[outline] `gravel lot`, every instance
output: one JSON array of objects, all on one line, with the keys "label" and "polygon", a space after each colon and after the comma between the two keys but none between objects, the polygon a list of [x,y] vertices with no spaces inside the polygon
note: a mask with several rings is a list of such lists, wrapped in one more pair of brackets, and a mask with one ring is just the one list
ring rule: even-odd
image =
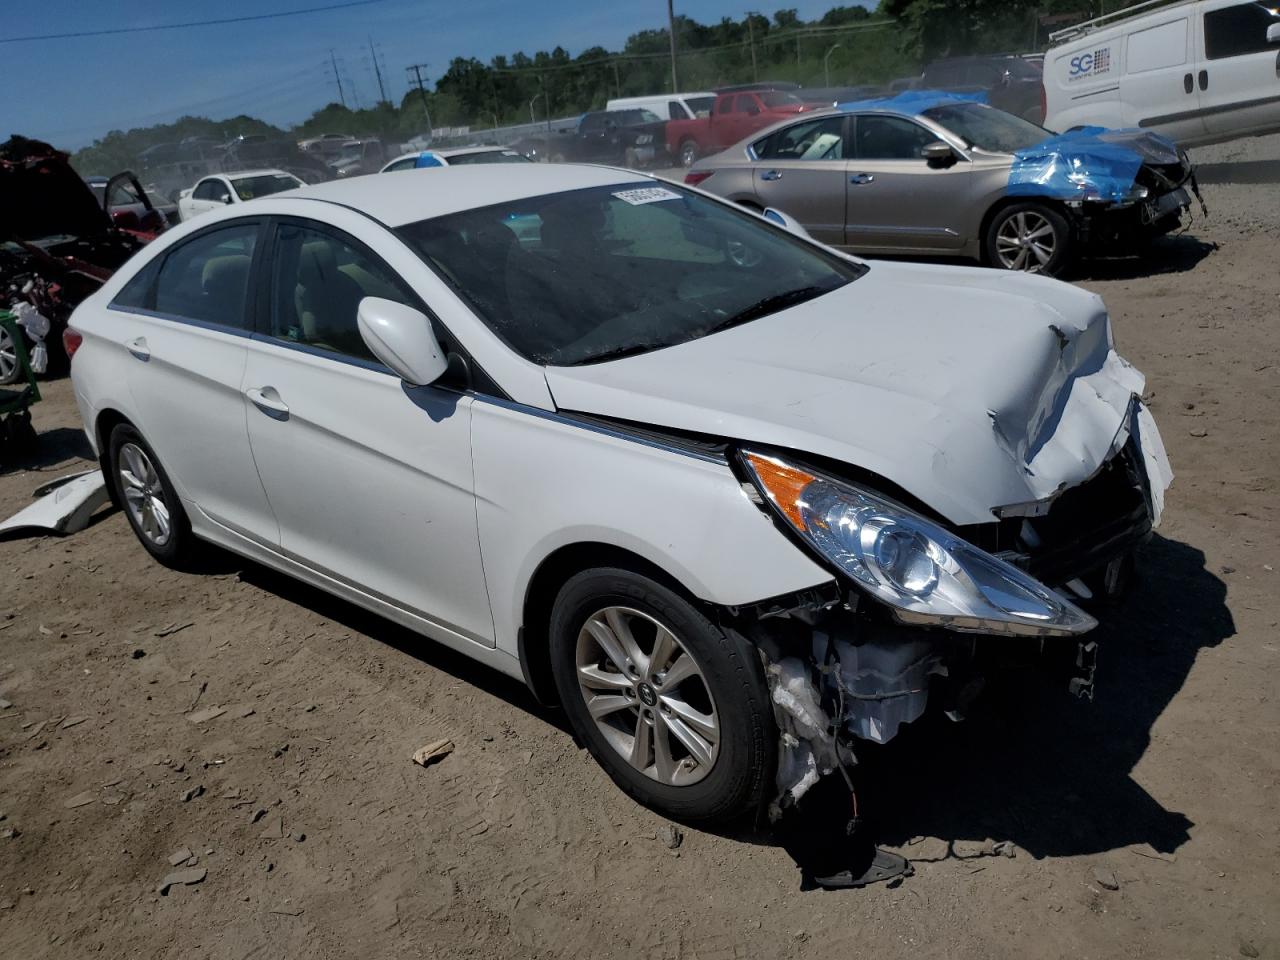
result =
[{"label": "gravel lot", "polygon": [[[71,538],[0,541],[0,699],[0,850],[0,953],[9,957],[584,957],[1235,957],[1280,956],[1278,625],[1280,602],[1277,475],[1280,464],[1280,272],[1280,138],[1201,150],[1211,216],[1141,260],[1090,263],[1074,280],[1107,298],[1121,350],[1142,370],[1177,473],[1161,531],[1143,553],[1144,583],[1102,626],[1098,702],[1083,705],[1028,677],[996,687],[966,724],[926,719],[870,760],[882,840],[915,860],[916,874],[899,886],[838,893],[802,890],[797,865],[764,829],[720,835],[689,830],[672,850],[660,818],[630,803],[574,742],[557,714],[539,709],[522,687],[374,617],[225,554],[200,576],[172,573],[150,562],[117,512]],[[28,468],[0,473],[0,517],[20,509],[40,482],[86,466],[69,382],[58,381],[35,410],[41,451]],[[409,762],[417,746],[450,736],[457,751],[427,770]],[[204,880],[158,892],[184,849]],[[986,839],[1016,844],[1015,858],[982,856]],[[225,709],[202,723],[191,712]]]}]

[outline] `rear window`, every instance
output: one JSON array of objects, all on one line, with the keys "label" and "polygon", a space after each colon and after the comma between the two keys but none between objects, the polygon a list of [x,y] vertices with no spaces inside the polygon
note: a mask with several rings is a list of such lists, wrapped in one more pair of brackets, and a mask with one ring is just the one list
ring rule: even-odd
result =
[{"label": "rear window", "polygon": [[476,153],[456,155],[448,159],[449,166],[504,163],[525,163],[532,162],[526,157],[514,151],[508,150],[495,150]]},{"label": "rear window", "polygon": [[772,108],[794,105],[802,105],[803,101],[795,95],[790,93],[779,91],[766,91],[758,94],[760,99],[767,107]]},{"label": "rear window", "polygon": [[705,117],[710,115],[711,109],[715,99],[712,95],[703,97],[690,98],[685,101],[686,106],[698,117]]}]

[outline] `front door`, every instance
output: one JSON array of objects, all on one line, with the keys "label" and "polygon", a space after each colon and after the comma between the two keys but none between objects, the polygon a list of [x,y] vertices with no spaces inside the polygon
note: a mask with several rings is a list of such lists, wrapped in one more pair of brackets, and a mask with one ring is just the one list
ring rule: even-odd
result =
[{"label": "front door", "polygon": [[799,220],[812,236],[823,243],[841,245],[845,243],[846,188],[848,168],[847,117],[836,115],[801,121],[772,134],[757,144],[759,161],[752,166],[756,194],[762,205],[780,210]]},{"label": "front door", "polygon": [[848,178],[846,243],[852,248],[881,252],[944,252],[960,248],[966,242],[965,210],[970,201],[967,188],[971,177],[971,163],[962,159],[947,166],[931,164],[922,157],[922,148],[938,139],[930,130],[907,118],[885,114],[858,114],[854,119],[854,159],[850,162]]},{"label": "front door", "polygon": [[244,388],[249,403],[248,432],[256,464],[280,525],[280,546],[284,553],[318,572],[427,619],[473,641],[493,646],[493,631],[478,542],[470,441],[471,399],[463,394],[433,387],[409,387],[378,362],[366,348],[357,328],[356,307],[368,295],[418,305],[402,280],[366,246],[350,236],[312,222],[281,219],[275,226],[258,335],[249,343]]},{"label": "front door", "polygon": [[1280,14],[1262,3],[1233,0],[1210,0],[1202,6],[1203,58],[1198,76],[1201,106],[1209,133],[1220,139],[1280,130],[1280,38],[1268,41],[1268,33],[1273,28],[1280,32]]}]

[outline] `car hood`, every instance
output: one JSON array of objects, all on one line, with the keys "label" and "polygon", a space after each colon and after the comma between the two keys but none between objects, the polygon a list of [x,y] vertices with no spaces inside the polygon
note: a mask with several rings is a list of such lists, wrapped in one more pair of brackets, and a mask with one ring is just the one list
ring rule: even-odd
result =
[{"label": "car hood", "polygon": [[1093,475],[1126,437],[1132,399],[1143,391],[1144,378],[1112,348],[1109,320],[1100,297],[1056,281],[994,270],[877,263],[861,278],[815,300],[717,334],[637,356],[591,365],[546,368],[546,379],[557,408],[752,443],[835,459],[886,478],[957,525],[991,522],[1003,508],[1045,500]]}]

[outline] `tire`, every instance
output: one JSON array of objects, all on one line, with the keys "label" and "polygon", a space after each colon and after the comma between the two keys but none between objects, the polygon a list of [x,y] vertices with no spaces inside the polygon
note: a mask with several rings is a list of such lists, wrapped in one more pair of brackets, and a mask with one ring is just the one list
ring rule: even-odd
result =
[{"label": "tire", "polygon": [[[563,586],[553,605],[550,627],[552,669],[561,701],[577,736],[617,785],[635,800],[671,818],[685,822],[724,823],[760,806],[775,774],[777,734],[769,694],[756,650],[743,639],[727,636],[678,593],[651,579],[623,569],[605,568],[578,573]],[[660,643],[671,653],[657,653],[661,662],[648,665]],[[643,758],[634,766],[627,753]],[[590,696],[599,719],[587,704]]]},{"label": "tire", "polygon": [[[1064,216],[1053,207],[1035,202],[1014,203],[1002,209],[991,219],[984,237],[984,253],[987,264],[995,268],[1017,270],[1057,277],[1070,266],[1074,258],[1074,246],[1071,228]],[[1028,245],[1019,245],[1020,240],[1029,240]],[[1041,233],[1047,227],[1050,233]]]},{"label": "tire", "polygon": [[687,169],[692,166],[701,156],[701,152],[696,141],[689,139],[680,142],[678,156],[681,166]]},{"label": "tire", "polygon": [[[121,507],[140,542],[154,558],[164,565],[176,569],[188,569],[198,554],[198,545],[178,495],[154,452],[132,425],[122,422],[112,430],[108,443],[109,478]],[[124,479],[126,471],[133,481]],[[161,535],[167,522],[167,533]]]},{"label": "tire", "polygon": [[623,166],[629,169],[637,170],[640,169],[640,165],[637,151],[633,148],[629,147],[624,150]]},{"label": "tire", "polygon": [[0,326],[0,385],[7,385],[15,383],[22,379],[23,372],[17,356],[16,344],[13,337],[7,328]]}]

